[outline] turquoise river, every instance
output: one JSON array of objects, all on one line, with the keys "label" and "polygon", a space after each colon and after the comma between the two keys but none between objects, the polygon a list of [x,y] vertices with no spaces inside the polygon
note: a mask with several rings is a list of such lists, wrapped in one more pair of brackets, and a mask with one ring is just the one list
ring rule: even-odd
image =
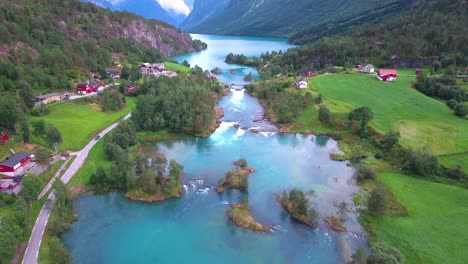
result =
[{"label": "turquoise river", "polygon": [[[153,204],[147,204],[129,201],[118,192],[102,195],[84,195],[75,201],[74,206],[79,218],[62,236],[62,240],[74,259],[74,263],[236,263],[344,263],[356,248],[367,244],[365,233],[357,222],[354,208],[345,221],[348,232],[338,233],[331,230],[324,221],[325,217],[335,214],[337,203],[341,201],[351,202],[353,194],[359,190],[352,178],[353,170],[347,162],[338,162],[330,159],[330,153],[339,152],[337,143],[330,138],[296,134],[278,134],[275,126],[263,119],[263,109],[257,100],[243,91],[232,90],[230,94],[220,99],[219,106],[224,107],[225,115],[220,126],[209,138],[199,138],[183,135],[176,141],[159,143],[153,148],[184,165],[185,192],[181,198]],[[224,64],[225,55],[230,52],[256,56],[263,52],[290,48],[283,39],[273,39],[195,35],[193,36],[208,43],[208,50],[176,57],[178,61],[188,60],[192,66],[197,64],[205,69],[220,67],[224,73],[218,78],[225,83],[242,82],[243,76],[251,71],[256,73],[255,69],[237,65]],[[275,195],[292,188],[297,188],[307,191],[314,190],[316,194],[308,199],[320,214],[319,228],[312,229],[294,221],[276,204]],[[241,156],[257,171],[250,176],[247,194],[236,191],[228,191],[219,195],[213,190],[216,184]],[[241,229],[231,224],[226,217],[226,210],[230,204],[239,202],[243,195],[247,195],[253,215],[259,222],[272,226],[272,233],[264,234]],[[260,133],[249,132],[253,128],[258,129]],[[236,74],[231,74],[228,69],[236,69]],[[235,129],[234,124],[239,124],[241,128]]]}]

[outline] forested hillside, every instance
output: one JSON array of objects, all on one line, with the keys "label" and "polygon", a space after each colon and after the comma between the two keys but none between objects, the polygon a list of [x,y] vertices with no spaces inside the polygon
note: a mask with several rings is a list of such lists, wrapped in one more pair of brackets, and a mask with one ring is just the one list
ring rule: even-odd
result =
[{"label": "forested hillside", "polygon": [[[354,1],[332,0],[327,1],[311,0],[242,0],[218,1],[217,5],[223,4],[226,8],[219,8],[212,5],[203,5],[210,0],[196,0],[194,6],[194,10],[182,27],[190,32],[216,34],[262,36],[289,36],[294,33],[308,29],[312,26],[335,28],[342,30],[349,27],[378,17],[396,12],[407,7],[409,1],[394,0],[384,1],[370,0]],[[197,16],[202,22],[197,25],[192,20]]]},{"label": "forested hillside", "polygon": [[275,56],[269,68],[273,74],[283,72],[291,72],[302,69],[319,69],[324,67],[328,64],[349,67],[356,64],[372,63],[378,66],[405,67],[420,67],[424,65],[432,65],[436,71],[442,67],[454,73],[458,69],[466,68],[468,64],[468,41],[467,6],[466,1],[452,0],[438,0],[436,1],[428,1],[417,8],[381,21],[377,23],[370,23],[354,28],[350,31],[331,37],[326,37],[305,46],[288,51],[281,56]]},{"label": "forested hillside", "polygon": [[70,88],[73,82],[88,80],[92,72],[101,74],[111,65],[114,60],[124,58],[128,61],[136,63],[144,61],[156,62],[166,56],[193,51],[199,48],[189,35],[164,23],[153,20],[147,20],[129,13],[114,12],[100,8],[89,3],[82,3],[77,0],[19,0],[17,1],[0,1],[0,94],[15,91],[19,83],[26,84],[18,80],[23,80],[35,90],[40,92]]}]

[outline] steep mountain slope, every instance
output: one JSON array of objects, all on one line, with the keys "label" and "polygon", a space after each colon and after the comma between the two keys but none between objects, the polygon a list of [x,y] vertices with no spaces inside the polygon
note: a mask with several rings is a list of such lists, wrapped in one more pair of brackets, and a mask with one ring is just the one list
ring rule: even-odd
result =
[{"label": "steep mountain slope", "polygon": [[[186,22],[192,17],[192,13],[189,17],[183,24],[183,28],[191,32],[217,34],[242,35],[283,36],[287,36],[306,29],[313,25],[341,23],[354,18],[363,18],[381,15],[391,13],[404,8],[406,1],[400,0],[390,0],[386,1],[376,0],[349,1],[345,0],[330,0],[326,1],[318,0],[229,0],[224,8],[213,8],[212,13],[204,12],[205,16],[198,16],[199,24]],[[196,6],[204,6],[210,10],[211,6],[207,4],[213,0],[195,0],[193,14],[197,11]]]},{"label": "steep mountain slope", "polygon": [[90,2],[99,6],[113,10],[130,12],[144,17],[146,18],[159,20],[167,23],[171,25],[176,25],[178,24],[174,18],[170,16],[162,6],[155,0],[124,0],[120,1],[104,0],[81,0],[84,2]]},{"label": "steep mountain slope", "polygon": [[418,7],[407,11],[399,15],[388,17],[382,21],[369,23],[355,27],[348,32],[320,39],[309,44],[289,51],[280,56],[275,57],[269,64],[270,69],[274,69],[273,74],[283,70],[294,71],[305,69],[318,69],[330,64],[350,67],[357,64],[370,63],[380,66],[402,68],[414,68],[426,65],[432,65],[436,71],[439,68],[450,69],[452,73],[457,69],[468,68],[468,14],[468,5],[466,1],[454,0],[434,0],[425,2]]},{"label": "steep mountain slope", "polygon": [[164,56],[168,56],[193,51],[202,48],[199,43],[192,40],[190,35],[159,21],[150,20],[128,13],[121,13],[103,9],[88,3],[82,3],[77,0],[18,0],[14,2],[8,1],[0,1],[0,93],[14,91],[20,79],[26,81],[37,90],[49,90],[69,88],[73,82],[87,79],[93,73],[105,74],[105,70],[116,59],[125,59],[131,62],[152,61],[162,60]]},{"label": "steep mountain slope", "polygon": [[187,18],[180,24],[180,28],[187,30],[191,30],[209,19],[218,15],[224,12],[226,8],[230,1],[231,0],[195,0],[193,3],[193,9]]}]

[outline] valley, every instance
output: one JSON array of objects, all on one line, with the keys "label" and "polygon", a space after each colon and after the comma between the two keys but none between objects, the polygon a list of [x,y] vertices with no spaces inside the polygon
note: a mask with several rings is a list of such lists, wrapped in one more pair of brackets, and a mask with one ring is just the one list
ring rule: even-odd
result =
[{"label": "valley", "polygon": [[351,1],[205,0],[85,0],[21,0],[0,3],[0,263],[222,263],[339,263],[362,264],[391,263],[463,263],[467,258],[466,201],[468,184],[468,101],[466,41],[468,7],[464,1]]}]

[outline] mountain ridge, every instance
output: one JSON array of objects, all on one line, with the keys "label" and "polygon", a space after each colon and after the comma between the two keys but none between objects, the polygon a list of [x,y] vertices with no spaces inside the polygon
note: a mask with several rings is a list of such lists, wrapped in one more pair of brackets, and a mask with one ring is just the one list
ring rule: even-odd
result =
[{"label": "mountain ridge", "polygon": [[[353,18],[358,15],[366,17],[367,12],[371,15],[377,13],[385,14],[399,11],[405,8],[407,1],[401,0],[378,1],[374,0],[364,0],[359,2],[340,0],[324,1],[316,0],[223,0],[219,1],[209,0],[195,0],[193,11],[186,20],[182,23],[181,28],[190,32],[206,34],[237,35],[279,37],[288,37],[292,34],[306,30],[313,25],[327,25]],[[213,7],[214,2],[219,2],[217,7]],[[201,17],[204,12],[209,17]],[[194,21],[196,17],[200,21]]]}]

